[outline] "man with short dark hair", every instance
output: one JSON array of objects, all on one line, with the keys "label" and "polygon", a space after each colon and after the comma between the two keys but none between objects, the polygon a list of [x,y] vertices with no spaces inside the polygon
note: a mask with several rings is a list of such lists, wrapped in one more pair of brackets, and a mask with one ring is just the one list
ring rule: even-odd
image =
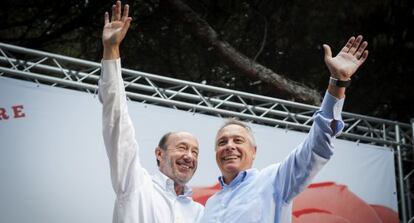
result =
[{"label": "man with short dark hair", "polygon": [[124,85],[121,75],[121,68],[119,46],[127,33],[131,20],[128,16],[129,6],[125,4],[123,14],[121,18],[121,2],[117,1],[112,7],[112,16],[110,21],[109,14],[105,12],[105,23],[102,36],[104,50],[102,64],[102,72],[99,84],[99,97],[103,105],[103,131],[104,141],[110,163],[112,185],[116,194],[116,199],[113,217],[113,222],[144,223],[168,223],[173,222],[190,223],[199,221],[203,213],[203,207],[191,199],[191,188],[186,185],[197,169],[199,146],[197,139],[191,134],[187,132],[174,132],[168,133],[161,138],[159,145],[155,150],[155,154],[159,170],[155,175],[150,176],[140,163],[138,145],[135,139],[135,131],[128,113]]},{"label": "man with short dark hair", "polygon": [[250,128],[243,123],[233,120],[225,124],[218,130],[216,138],[216,161],[222,175],[219,179],[222,189],[214,195],[208,199],[201,222],[206,223],[284,223],[291,222],[292,208],[292,199],[307,186],[316,174],[329,159],[333,153],[332,138],[340,134],[344,126],[341,116],[342,107],[344,102],[345,90],[350,83],[350,78],[368,57],[367,42],[362,42],[362,35],[356,38],[352,36],[336,57],[332,57],[331,49],[328,45],[324,45],[325,55],[325,62],[331,74],[326,94],[322,103],[320,110],[315,113],[312,128],[304,141],[283,161],[269,166],[260,171],[252,168],[256,153],[256,145]]}]

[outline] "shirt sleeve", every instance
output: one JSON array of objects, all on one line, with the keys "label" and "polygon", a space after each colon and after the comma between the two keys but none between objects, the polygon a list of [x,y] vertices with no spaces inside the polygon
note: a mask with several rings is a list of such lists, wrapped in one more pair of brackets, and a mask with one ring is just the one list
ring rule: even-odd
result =
[{"label": "shirt sleeve", "polygon": [[138,144],[135,138],[135,131],[127,109],[126,95],[121,73],[121,65],[120,58],[116,60],[103,60],[101,75],[99,82],[99,99],[103,105],[102,121],[104,142],[109,160],[112,185],[117,196],[130,193],[137,188],[137,182],[144,180],[144,174],[139,160],[138,151]]},{"label": "shirt sleeve", "polygon": [[[289,156],[278,165],[276,169],[276,177],[273,185],[274,185],[276,192],[285,203],[289,202],[309,184],[314,177],[327,162],[333,153],[332,139],[341,132],[344,126],[341,115],[344,99],[338,99],[326,92],[325,96],[320,109],[314,114],[314,122],[308,134],[303,142],[294,150],[289,155]],[[332,130],[331,125],[334,119],[336,126],[335,131]]]}]

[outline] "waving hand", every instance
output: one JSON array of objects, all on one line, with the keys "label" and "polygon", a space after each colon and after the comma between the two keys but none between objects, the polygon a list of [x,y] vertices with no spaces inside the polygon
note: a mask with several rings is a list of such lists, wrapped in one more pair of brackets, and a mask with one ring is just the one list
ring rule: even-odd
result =
[{"label": "waving hand", "polygon": [[104,47],[104,59],[113,59],[119,57],[119,46],[124,38],[129,28],[132,18],[128,16],[129,10],[129,6],[127,3],[124,7],[123,12],[121,17],[121,1],[117,1],[116,4],[112,6],[112,12],[110,20],[108,12],[105,12],[104,27],[103,29],[102,40]]},{"label": "waving hand", "polygon": [[365,41],[362,42],[363,38],[360,34],[357,38],[351,37],[346,44],[338,54],[334,57],[332,57],[332,53],[330,47],[325,44],[323,46],[325,54],[324,60],[332,76],[337,79],[342,80],[349,80],[356,71],[364,62],[368,56],[368,50],[365,49],[369,44]]}]

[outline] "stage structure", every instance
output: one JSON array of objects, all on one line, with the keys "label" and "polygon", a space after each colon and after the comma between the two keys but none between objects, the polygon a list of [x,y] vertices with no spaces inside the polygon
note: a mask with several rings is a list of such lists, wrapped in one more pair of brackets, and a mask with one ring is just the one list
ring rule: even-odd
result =
[{"label": "stage structure", "polygon": [[[215,116],[224,117],[234,116],[248,122],[280,128],[298,131],[308,131],[312,124],[312,115],[319,107],[284,100],[216,87],[154,75],[124,68],[122,69],[127,95],[130,100],[192,112]],[[87,92],[93,95],[97,93],[100,70],[100,63],[83,60],[2,43],[0,43],[0,76],[9,77],[62,88],[67,88]],[[343,133],[339,138],[354,142],[371,144],[379,146],[386,146],[394,149],[396,168],[396,180],[399,194],[398,199],[401,221],[405,223],[414,221],[412,200],[410,194],[413,193],[409,182],[414,180],[414,171],[403,166],[414,163],[414,121],[410,124],[350,113],[343,112],[345,127]]]}]

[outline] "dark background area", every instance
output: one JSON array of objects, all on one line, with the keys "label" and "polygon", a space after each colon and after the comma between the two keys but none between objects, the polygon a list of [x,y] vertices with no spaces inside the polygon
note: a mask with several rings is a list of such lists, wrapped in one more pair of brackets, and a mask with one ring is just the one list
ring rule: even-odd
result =
[{"label": "dark background area", "polygon": [[[414,116],[413,96],[414,92],[414,1],[400,0],[299,1],[259,0],[208,0],[190,1],[183,1],[214,29],[218,34],[220,39],[228,42],[241,53],[287,78],[306,85],[323,94],[326,88],[329,75],[323,61],[323,51],[321,46],[324,42],[330,45],[335,55],[352,35],[362,34],[369,43],[369,58],[354,77],[352,85],[348,90],[345,111],[399,121],[408,123]],[[132,25],[123,44],[121,53],[124,67],[161,75],[217,86],[285,99],[290,98],[274,91],[270,85],[249,77],[232,69],[191,34],[189,27],[174,16],[174,11],[162,0],[139,0],[135,1],[122,1],[131,5]],[[104,11],[109,10],[114,1],[74,0],[63,1],[41,0],[32,1],[8,0],[2,2],[0,14],[0,41],[36,49],[99,62],[102,55],[101,35]]]}]

